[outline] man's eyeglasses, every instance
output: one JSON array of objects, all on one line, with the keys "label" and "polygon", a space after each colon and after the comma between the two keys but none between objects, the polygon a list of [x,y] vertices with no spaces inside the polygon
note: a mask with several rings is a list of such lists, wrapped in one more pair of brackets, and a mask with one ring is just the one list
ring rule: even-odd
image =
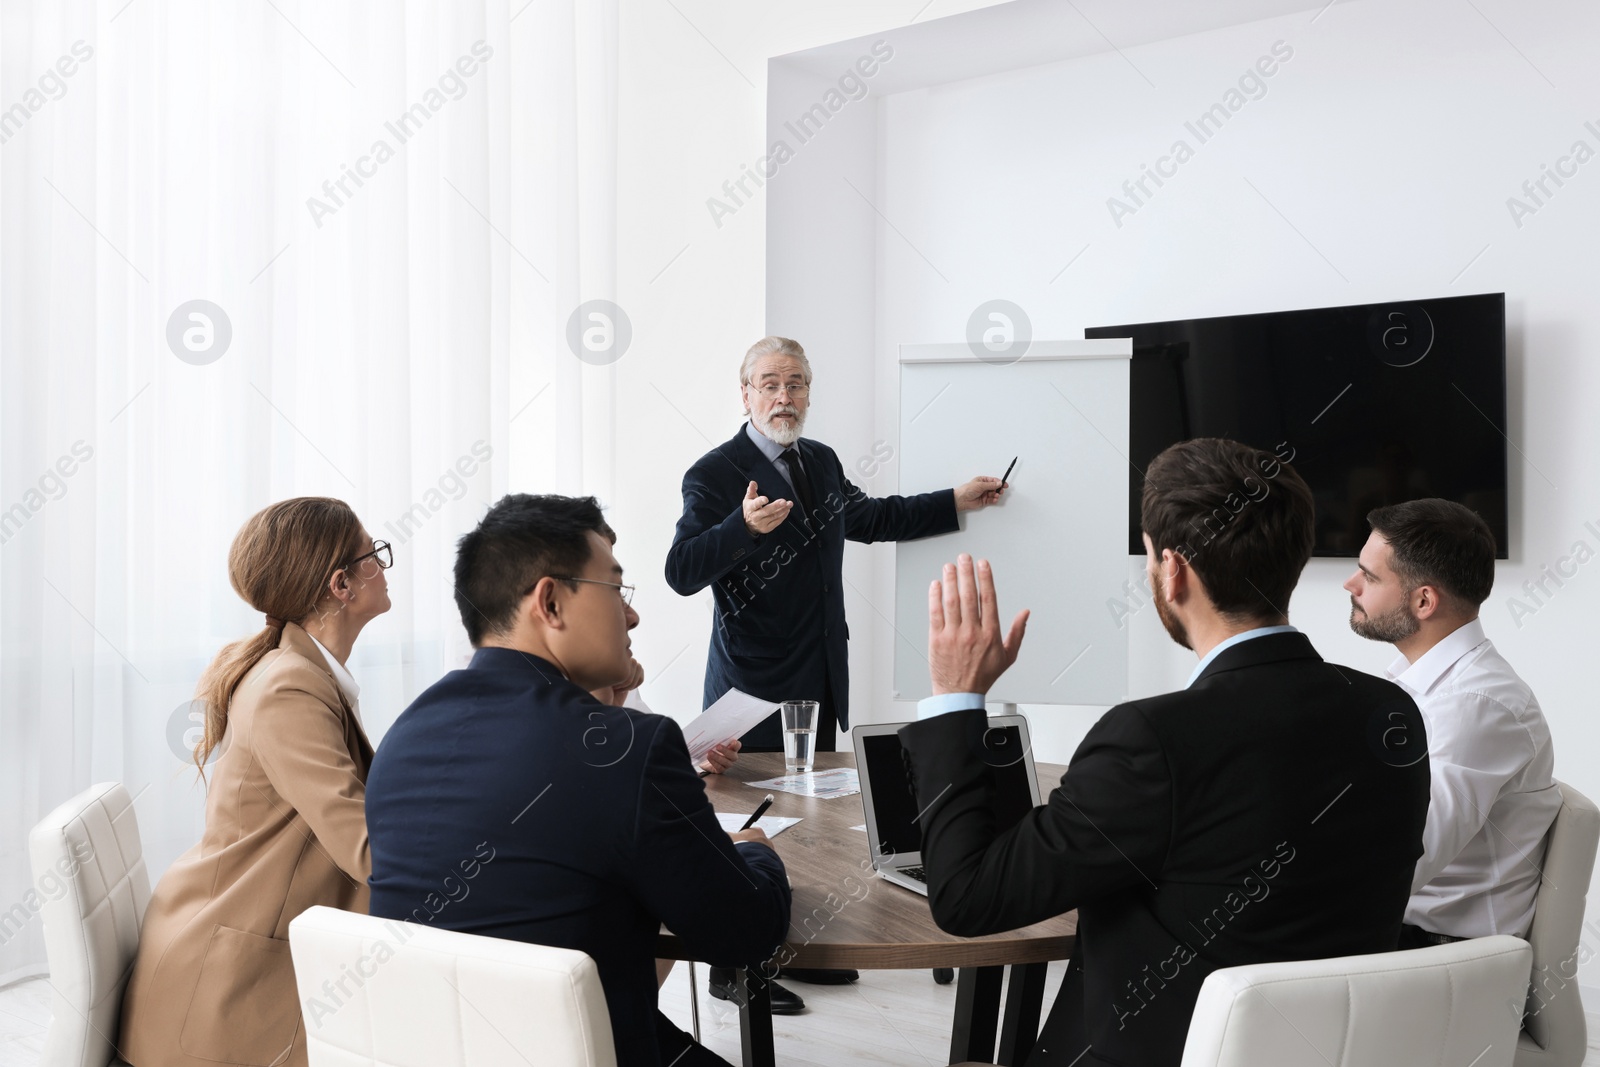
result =
[{"label": "man's eyeglasses", "polygon": [[806,398],[809,393],[809,386],[804,384],[793,384],[783,385],[773,382],[769,382],[764,384],[748,383],[764,396],[770,399],[778,396],[781,391],[786,391],[788,396],[792,398]]},{"label": "man's eyeglasses", "polygon": [[[622,600],[625,605],[631,605],[631,601],[635,591],[636,587],[630,584],[623,584],[590,579],[555,575],[550,575],[553,579],[563,581],[603,585],[617,589]],[[531,586],[527,592],[532,592]]]},{"label": "man's eyeglasses", "polygon": [[393,554],[391,545],[387,541],[375,540],[373,550],[342,565],[341,569],[354,569],[361,565],[358,575],[366,580],[375,577],[379,569],[389,569],[393,564]]}]

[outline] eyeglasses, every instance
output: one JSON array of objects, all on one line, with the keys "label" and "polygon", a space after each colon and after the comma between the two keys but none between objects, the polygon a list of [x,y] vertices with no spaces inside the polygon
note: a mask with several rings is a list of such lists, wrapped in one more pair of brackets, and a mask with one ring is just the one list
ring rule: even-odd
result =
[{"label": "eyeglasses", "polygon": [[809,393],[809,385],[803,384],[791,384],[783,385],[773,382],[758,385],[752,382],[748,384],[769,399],[777,397],[781,391],[786,391],[788,396],[792,398],[806,398]]},{"label": "eyeglasses", "polygon": [[[341,569],[354,569],[357,565],[369,560],[373,561],[379,569],[389,569],[393,564],[393,554],[391,545],[387,541],[375,540],[373,544],[373,550],[342,565]],[[359,572],[361,578],[368,579],[375,577],[378,572],[370,566],[365,566]]]},{"label": "eyeglasses", "polygon": [[[630,584],[623,584],[582,578],[554,575],[550,575],[552,579],[563,581],[603,585],[617,589],[624,604],[630,606],[636,587]],[[532,587],[526,592],[532,592]]]}]

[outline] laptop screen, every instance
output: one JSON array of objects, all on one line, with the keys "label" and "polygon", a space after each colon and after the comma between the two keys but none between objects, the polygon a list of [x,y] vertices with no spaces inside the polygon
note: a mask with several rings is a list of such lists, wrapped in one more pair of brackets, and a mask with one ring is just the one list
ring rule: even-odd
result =
[{"label": "laptop screen", "polygon": [[[878,839],[874,844],[880,856],[916,853],[921,851],[921,826],[915,821],[920,810],[911,788],[905,754],[896,732],[861,737],[866,764],[865,783],[870,789]],[[1012,725],[990,729],[984,739],[986,761],[995,767],[997,830],[1009,829],[1034,806],[1028,776],[1031,764],[1025,757],[1019,728]]]}]

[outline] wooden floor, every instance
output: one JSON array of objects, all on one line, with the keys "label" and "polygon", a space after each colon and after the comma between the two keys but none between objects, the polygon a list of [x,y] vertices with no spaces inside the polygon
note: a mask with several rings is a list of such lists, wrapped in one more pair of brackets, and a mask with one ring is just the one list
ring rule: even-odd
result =
[{"label": "wooden floor", "polygon": [[[774,1018],[778,1064],[795,1067],[857,1067],[861,1065],[900,1065],[930,1067],[947,1063],[950,1020],[954,1002],[954,986],[937,986],[927,971],[863,971],[861,981],[853,986],[823,987],[792,983],[809,1007],[804,1015]],[[0,1067],[36,1067],[42,1056],[44,1037],[50,1018],[50,992],[45,979],[29,979],[0,990]],[[705,969],[700,966],[702,1038],[709,1047],[736,1065],[739,1061],[737,1014],[729,1004],[711,999],[704,993]],[[668,981],[661,998],[662,1009],[685,1029],[689,1029],[689,1001],[686,966],[680,963]],[[1600,1067],[1600,1013],[1588,1013],[1591,1048],[1583,1067]],[[1048,1003],[1058,985],[1063,964],[1052,965],[1046,998]]]}]

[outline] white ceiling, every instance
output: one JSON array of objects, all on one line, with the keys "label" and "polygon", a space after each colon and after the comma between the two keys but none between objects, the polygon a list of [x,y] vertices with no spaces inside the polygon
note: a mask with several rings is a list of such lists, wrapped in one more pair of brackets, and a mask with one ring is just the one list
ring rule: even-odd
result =
[{"label": "white ceiling", "polygon": [[830,80],[869,51],[874,41],[888,40],[896,50],[894,60],[882,65],[871,81],[874,93],[887,94],[1091,55],[1303,11],[1315,16],[1327,3],[1308,5],[1306,0],[1059,0],[1016,0],[776,57],[770,62],[792,74],[809,74]]}]

